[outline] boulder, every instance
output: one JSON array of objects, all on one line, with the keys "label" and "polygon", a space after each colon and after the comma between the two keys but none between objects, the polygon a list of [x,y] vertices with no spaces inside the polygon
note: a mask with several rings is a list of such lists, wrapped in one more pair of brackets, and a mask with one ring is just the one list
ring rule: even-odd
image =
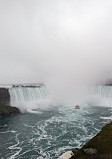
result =
[{"label": "boulder", "polygon": [[2,116],[0,117],[7,116],[20,113],[20,110],[18,108],[10,106],[6,105],[8,106],[5,105],[1,105],[0,103],[0,116]]},{"label": "boulder", "polygon": [[68,152],[63,153],[60,157],[59,159],[69,159],[73,156],[73,152],[71,151],[66,151]]}]

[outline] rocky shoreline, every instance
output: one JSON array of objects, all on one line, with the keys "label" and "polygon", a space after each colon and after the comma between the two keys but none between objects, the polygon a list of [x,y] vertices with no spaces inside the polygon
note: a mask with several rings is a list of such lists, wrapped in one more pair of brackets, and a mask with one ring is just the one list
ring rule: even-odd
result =
[{"label": "rocky shoreline", "polygon": [[102,128],[102,130],[94,137],[88,142],[80,149],[77,148],[73,150],[66,152],[59,158],[62,159],[112,159],[112,122],[109,124],[108,124]]}]

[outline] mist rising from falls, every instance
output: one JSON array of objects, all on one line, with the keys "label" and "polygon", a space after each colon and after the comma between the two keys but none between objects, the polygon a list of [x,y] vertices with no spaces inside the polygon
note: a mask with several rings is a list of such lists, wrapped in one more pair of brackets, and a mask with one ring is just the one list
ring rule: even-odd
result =
[{"label": "mist rising from falls", "polygon": [[[26,111],[30,111],[38,109],[44,109],[50,107],[54,105],[57,105],[53,99],[49,94],[48,91],[45,86],[40,86],[42,87],[13,87],[9,88],[10,98],[10,104],[11,106],[15,106],[19,108],[22,112]],[[112,86],[96,86],[89,90],[88,93],[83,96],[83,101],[82,98],[80,98],[77,104],[81,104],[82,106],[86,105],[95,106],[112,106]],[[74,102],[67,104],[69,105],[73,105],[73,107],[76,103],[75,102],[75,94],[74,97]],[[61,102],[60,104],[62,104]]]},{"label": "mist rising from falls", "polygon": [[[37,0],[27,1],[11,0],[11,2],[7,0],[5,1],[0,1],[0,6],[4,9],[0,9],[1,16],[0,41],[1,46],[0,49],[1,56],[0,57],[0,83],[34,83],[38,81],[44,83],[48,86],[53,97],[53,101],[57,102],[58,101],[62,103],[70,102],[74,104],[78,102],[82,102],[82,96],[85,100],[85,92],[83,93],[82,87],[86,85],[92,85],[98,81],[105,80],[108,78],[112,79],[112,47],[111,43],[112,39],[112,11],[111,7],[112,3],[111,1],[88,1],[90,0],[82,1],[68,1],[66,0],[62,1],[58,0],[54,2],[53,0],[45,1],[35,1]],[[38,99],[39,91],[37,96],[33,91],[26,95],[23,90],[19,90],[19,93],[11,89],[11,105],[21,107],[33,101],[33,103],[42,100],[44,101],[43,97]],[[26,96],[30,99],[26,101]],[[15,97],[18,101],[14,101]],[[36,97],[37,101],[33,98]],[[47,101],[48,98],[44,97]]]}]

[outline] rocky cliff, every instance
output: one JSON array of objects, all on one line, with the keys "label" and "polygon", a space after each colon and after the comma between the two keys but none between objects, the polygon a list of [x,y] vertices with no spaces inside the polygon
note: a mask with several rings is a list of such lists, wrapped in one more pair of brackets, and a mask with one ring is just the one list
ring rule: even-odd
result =
[{"label": "rocky cliff", "polygon": [[20,113],[19,109],[15,107],[9,106],[10,100],[10,95],[8,91],[8,88],[0,88],[0,116],[6,116],[14,114]]},{"label": "rocky cliff", "polygon": [[0,104],[3,104],[8,105],[10,101],[10,96],[7,88],[0,88]]}]

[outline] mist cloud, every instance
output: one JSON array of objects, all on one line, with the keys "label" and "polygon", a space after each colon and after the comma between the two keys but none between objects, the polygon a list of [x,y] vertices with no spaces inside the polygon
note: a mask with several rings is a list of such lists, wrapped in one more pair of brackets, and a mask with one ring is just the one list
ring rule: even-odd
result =
[{"label": "mist cloud", "polygon": [[73,94],[77,91],[79,97],[83,91],[79,89],[79,84],[81,88],[86,88],[87,85],[91,85],[103,80],[107,79],[112,78],[112,47],[111,43],[112,39],[112,4],[111,0],[103,1],[105,0],[99,0],[95,1],[89,0],[74,0],[76,1],[71,0],[67,1],[68,0],[37,0],[9,0],[0,0],[0,83],[13,83],[42,82],[46,83],[51,91],[57,98],[61,98],[61,94],[63,94],[63,98],[67,97],[71,99],[68,95]]}]

